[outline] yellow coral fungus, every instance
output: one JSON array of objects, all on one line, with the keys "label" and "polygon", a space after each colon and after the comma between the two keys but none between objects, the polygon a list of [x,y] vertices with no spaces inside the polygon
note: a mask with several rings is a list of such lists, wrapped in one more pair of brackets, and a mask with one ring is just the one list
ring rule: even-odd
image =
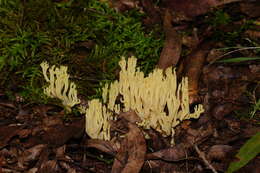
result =
[{"label": "yellow coral fungus", "polygon": [[[104,125],[100,128],[101,123],[97,123],[99,128],[97,134],[101,134],[105,131],[107,137],[109,132],[104,126],[111,119],[112,114],[108,113],[107,109],[113,112],[119,113],[119,111],[128,111],[131,109],[135,111],[141,119],[143,121],[139,125],[146,129],[152,128],[163,134],[163,136],[174,136],[174,129],[182,120],[193,118],[198,118],[200,114],[204,111],[202,105],[195,106],[195,113],[190,113],[189,107],[188,86],[188,78],[183,78],[180,84],[177,84],[176,71],[171,68],[166,69],[165,75],[161,69],[156,69],[146,77],[144,75],[136,66],[137,62],[137,58],[131,57],[126,61],[123,57],[119,63],[121,68],[119,80],[109,85],[111,86],[106,85],[103,89],[103,99],[107,106],[107,107],[101,106],[101,103],[96,104],[90,102],[86,118],[90,119],[94,119],[93,116],[96,116],[102,119]],[[121,106],[116,103],[116,99],[119,95],[122,97],[121,102]],[[97,136],[91,135],[96,138],[105,138],[102,136]],[[97,110],[94,114],[93,110]],[[98,111],[99,115],[96,115]],[[86,129],[89,134],[90,132]]]},{"label": "yellow coral fungus", "polygon": [[111,113],[107,111],[106,107],[102,105],[102,104],[98,99],[94,99],[89,102],[89,107],[86,111],[86,132],[90,137],[94,139],[98,139],[109,140],[110,138],[110,126],[109,122],[111,115]]},{"label": "yellow coral fungus", "polygon": [[[60,66],[60,68],[53,66],[49,68],[49,66],[47,62],[43,62],[42,61],[41,66],[45,80],[49,83],[49,87],[48,85],[44,90],[44,93],[48,96],[53,98],[57,98],[61,100],[66,110],[71,111],[71,107],[75,105],[80,103],[80,101],[77,97],[77,93],[76,86],[74,83],[69,81],[69,76],[67,72],[67,67],[63,66]],[[48,76],[47,72],[48,73],[50,74]]]}]

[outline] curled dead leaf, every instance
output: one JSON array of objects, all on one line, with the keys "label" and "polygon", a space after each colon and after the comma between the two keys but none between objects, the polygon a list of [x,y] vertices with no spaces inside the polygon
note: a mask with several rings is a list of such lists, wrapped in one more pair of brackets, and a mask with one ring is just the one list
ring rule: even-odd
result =
[{"label": "curled dead leaf", "polygon": [[144,162],[146,151],[146,144],[144,136],[142,132],[138,127],[136,124],[128,123],[129,132],[126,135],[122,142],[119,150],[115,158],[115,160],[112,169],[112,173],[138,173],[141,169]]}]

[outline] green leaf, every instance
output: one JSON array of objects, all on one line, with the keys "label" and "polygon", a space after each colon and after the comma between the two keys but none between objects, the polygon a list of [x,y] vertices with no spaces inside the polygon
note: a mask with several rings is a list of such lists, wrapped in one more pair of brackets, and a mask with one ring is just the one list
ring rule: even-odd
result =
[{"label": "green leaf", "polygon": [[244,166],[251,160],[260,153],[260,132],[258,132],[258,133],[249,139],[240,149],[237,155],[235,156],[240,160],[238,161],[232,162],[229,166],[229,167],[226,173],[231,173],[235,171],[236,171]]},{"label": "green leaf", "polygon": [[233,58],[225,59],[217,61],[217,62],[222,63],[233,63],[240,62],[249,61],[256,60],[260,60],[260,57],[240,57],[236,58]]}]

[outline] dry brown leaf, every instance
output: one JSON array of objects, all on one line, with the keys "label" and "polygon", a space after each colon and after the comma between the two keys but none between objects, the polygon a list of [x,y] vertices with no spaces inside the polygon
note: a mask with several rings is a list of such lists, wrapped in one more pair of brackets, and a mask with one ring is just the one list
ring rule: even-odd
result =
[{"label": "dry brown leaf", "polygon": [[185,159],[188,155],[189,156],[190,151],[188,149],[192,147],[193,147],[194,144],[199,144],[201,143],[207,138],[211,135],[213,134],[213,128],[211,124],[209,123],[206,124],[198,129],[191,129],[191,128],[184,132],[185,135],[182,136],[182,140],[181,143],[177,144],[174,146],[170,148],[160,150],[156,152],[147,154],[146,159],[147,160],[159,159],[167,161],[176,161]]},{"label": "dry brown leaf", "polygon": [[50,110],[55,108],[55,106],[51,105],[38,105],[40,106],[36,106],[32,108],[34,110],[32,111],[38,113],[39,116],[43,118],[43,117],[47,117],[47,112]]},{"label": "dry brown leaf", "polygon": [[0,128],[0,150],[3,146],[4,148],[8,143],[12,137],[16,136],[17,134],[22,128],[21,126],[3,126],[1,127]]},{"label": "dry brown leaf", "polygon": [[200,41],[197,34],[197,29],[195,28],[193,29],[193,33],[190,37],[190,35],[183,35],[182,38],[182,44],[190,49],[192,49],[196,48]]},{"label": "dry brown leaf", "polygon": [[151,140],[152,143],[151,146],[155,152],[156,151],[157,151],[161,149],[170,147],[170,145],[168,141],[167,141],[165,137],[164,137],[158,132],[152,129],[148,129],[150,130],[145,130],[145,131],[149,136]]},{"label": "dry brown leaf", "polygon": [[246,125],[246,127],[241,129],[243,130],[243,135],[245,138],[249,138],[256,134],[256,133],[260,131],[260,127],[259,126],[257,127],[250,125]]},{"label": "dry brown leaf", "polygon": [[55,149],[57,150],[55,151],[57,159],[58,158],[64,158],[65,155],[66,145],[64,145]]},{"label": "dry brown leaf", "polygon": [[150,161],[146,161],[143,168],[144,172],[161,173],[187,173],[187,171],[181,171],[180,166],[177,164],[171,162],[167,162],[159,160],[148,160]]},{"label": "dry brown leaf", "polygon": [[151,0],[141,0],[141,3],[143,8],[145,12],[148,17],[144,19],[143,23],[148,26],[155,26],[153,25],[157,24],[161,23],[161,19],[159,7],[158,9]]},{"label": "dry brown leaf", "polygon": [[260,31],[254,30],[248,30],[244,32],[246,33],[245,34],[251,38],[252,39],[257,39],[258,38],[259,40],[260,36]]},{"label": "dry brown leaf", "polygon": [[134,112],[136,111],[131,110],[129,111],[120,113],[119,118],[123,118],[123,119],[127,120],[127,121],[132,123],[141,122],[141,118]]},{"label": "dry brown leaf", "polygon": [[117,11],[120,12],[124,12],[128,10],[135,9],[133,8],[138,8],[139,4],[139,1],[133,0],[110,0],[110,4],[109,2],[111,8],[113,8]]},{"label": "dry brown leaf", "polygon": [[101,151],[111,155],[115,156],[118,150],[118,149],[115,143],[111,141],[107,141],[96,139],[89,139],[88,141],[87,139],[86,147],[91,148],[95,148]]},{"label": "dry brown leaf", "polygon": [[163,149],[159,151],[152,153],[148,153],[146,157],[147,160],[156,159],[161,159],[167,161],[176,161],[181,160],[186,158],[188,152],[186,148],[182,145],[177,145],[170,148],[164,149]]},{"label": "dry brown leaf", "polygon": [[205,59],[210,50],[213,46],[214,43],[208,42],[203,42],[194,50],[190,53],[185,61],[184,60],[182,66],[184,66],[184,75],[188,77],[189,89],[190,104],[200,102],[200,98],[198,94],[199,88],[199,82],[203,67]]},{"label": "dry brown leaf", "polygon": [[45,162],[43,162],[43,163],[40,167],[39,171],[36,173],[49,173],[60,172],[61,170],[59,167],[59,166],[56,160],[49,160]]},{"label": "dry brown leaf", "polygon": [[241,66],[232,66],[216,65],[212,65],[204,68],[203,75],[203,82],[209,90],[208,91],[208,106],[210,107],[209,111],[211,116],[213,116],[217,119],[221,120],[224,116],[229,114],[234,110],[239,108],[243,109],[245,105],[248,105],[248,97],[245,97],[244,94],[247,90],[250,83],[259,81],[260,77],[259,69],[258,65],[249,65],[249,67]]},{"label": "dry brown leaf", "polygon": [[17,120],[20,122],[27,122],[31,120],[32,118],[32,114],[30,112],[29,108],[24,108],[20,106],[19,107],[19,111],[16,117],[16,121]]},{"label": "dry brown leaf", "polygon": [[188,147],[192,147],[195,144],[199,145],[201,143],[206,139],[213,134],[214,130],[213,125],[209,122],[207,122],[207,123],[197,129],[188,129],[184,137],[183,143],[188,149]]},{"label": "dry brown leaf", "polygon": [[44,128],[45,129],[47,130],[49,127],[60,125],[64,124],[63,123],[63,122],[61,118],[56,116],[46,116],[48,117],[44,117],[42,121],[44,123],[42,124]]},{"label": "dry brown leaf", "polygon": [[250,17],[260,17],[260,2],[258,1],[259,2],[252,3],[248,2],[250,3],[246,2],[244,3],[240,3],[240,10],[244,13],[248,15]]},{"label": "dry brown leaf", "polygon": [[15,106],[13,102],[6,101],[4,102],[0,102],[0,106],[3,106],[8,108],[15,109],[17,108],[16,104]]},{"label": "dry brown leaf", "polygon": [[63,161],[59,161],[59,165],[60,165],[62,169],[66,170],[67,173],[76,173],[76,170],[69,165],[71,164],[67,164],[69,163]]},{"label": "dry brown leaf", "polygon": [[165,5],[168,8],[179,14],[176,16],[183,16],[183,20],[184,19],[192,18],[206,13],[211,10],[214,6],[215,7],[233,2],[238,2],[242,0],[184,0],[186,1],[180,0],[166,0]]},{"label": "dry brown leaf", "polygon": [[128,123],[129,132],[126,135],[126,136],[122,142],[118,153],[116,156],[112,169],[112,173],[138,173],[141,169],[144,162],[144,160],[146,152],[146,144],[145,139],[141,131],[136,124]]},{"label": "dry brown leaf", "polygon": [[44,142],[54,146],[59,146],[63,145],[69,140],[72,138],[77,138],[83,135],[85,130],[84,131],[85,124],[84,119],[80,119],[82,120],[76,120],[71,123],[67,125],[61,124],[53,124],[49,126],[46,126],[44,127],[45,133],[41,135],[42,138]]},{"label": "dry brown leaf", "polygon": [[222,56],[224,54],[223,50],[215,49],[213,48],[208,54],[206,59],[207,63],[210,63],[211,64],[217,61],[218,59],[218,57]]},{"label": "dry brown leaf", "polygon": [[214,145],[213,147],[212,145],[207,153],[207,158],[210,160],[216,159],[219,160],[224,160],[227,156],[233,149],[233,147],[228,145]]},{"label": "dry brown leaf", "polygon": [[18,159],[18,165],[20,168],[24,168],[28,166],[29,166],[29,164],[33,161],[37,160],[40,156],[42,152],[47,146],[46,144],[40,144],[38,145],[37,145],[24,151],[20,157]]},{"label": "dry brown leaf", "polygon": [[162,50],[158,64],[158,67],[162,69],[165,69],[172,66],[176,66],[177,62],[178,63],[180,56],[182,44],[182,39],[181,37],[173,27],[171,23],[172,19],[172,16],[168,10],[166,10],[164,18],[164,29],[166,37],[164,44],[163,50]]},{"label": "dry brown leaf", "polygon": [[224,116],[229,114],[230,113],[235,109],[235,106],[230,103],[224,103],[226,104],[221,104],[215,105],[215,108],[214,106],[211,112],[213,117],[214,117],[219,120],[222,120]]},{"label": "dry brown leaf", "polygon": [[37,173],[38,169],[38,168],[35,167],[30,169],[29,168],[28,173]]},{"label": "dry brown leaf", "polygon": [[32,130],[30,129],[23,129],[19,131],[17,135],[19,135],[19,138],[27,138],[30,134],[31,136]]}]

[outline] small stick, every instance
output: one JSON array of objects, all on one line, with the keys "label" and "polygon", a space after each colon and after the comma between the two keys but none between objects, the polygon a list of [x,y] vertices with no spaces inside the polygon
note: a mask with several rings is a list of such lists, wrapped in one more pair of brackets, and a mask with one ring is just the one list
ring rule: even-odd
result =
[{"label": "small stick", "polygon": [[211,169],[213,173],[218,173],[215,169],[209,162],[206,158],[204,153],[201,151],[200,150],[196,144],[195,143],[194,147],[200,158],[202,159],[206,166],[207,166]]}]

